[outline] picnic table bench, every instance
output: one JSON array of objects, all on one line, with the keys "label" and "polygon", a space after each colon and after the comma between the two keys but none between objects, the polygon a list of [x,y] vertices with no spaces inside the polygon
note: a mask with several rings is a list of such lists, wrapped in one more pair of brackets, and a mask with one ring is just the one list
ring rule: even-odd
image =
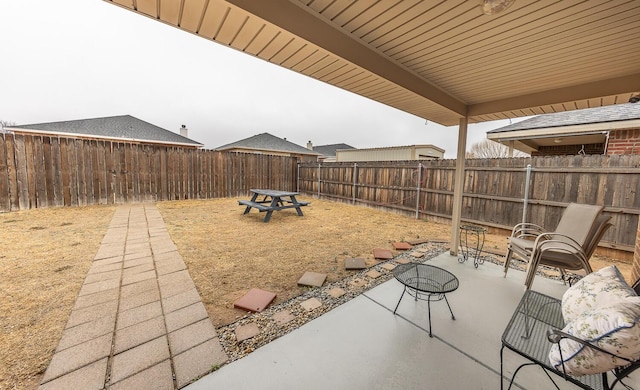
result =
[{"label": "picnic table bench", "polygon": [[253,194],[250,200],[239,200],[238,204],[246,207],[243,214],[246,214],[250,212],[251,208],[255,208],[260,212],[266,212],[264,222],[269,222],[273,211],[279,211],[284,209],[295,208],[299,217],[303,215],[301,207],[309,205],[311,202],[299,201],[295,197],[300,193],[265,189],[252,189],[250,190]]}]

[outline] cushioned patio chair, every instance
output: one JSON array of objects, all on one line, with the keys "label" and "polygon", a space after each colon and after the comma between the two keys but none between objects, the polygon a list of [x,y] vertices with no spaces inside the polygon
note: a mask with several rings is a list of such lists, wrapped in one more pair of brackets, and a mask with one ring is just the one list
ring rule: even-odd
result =
[{"label": "cushioned patio chair", "polygon": [[[591,268],[588,264],[588,260],[607,227],[608,219],[598,219],[604,207],[599,206],[571,203],[566,208],[555,230],[550,232],[538,225],[527,223],[522,223],[514,226],[509,241],[505,260],[504,271],[505,277],[509,267],[511,260],[514,255],[529,263],[525,285],[529,288],[539,264],[557,263],[563,274],[565,269],[574,270],[584,268],[587,272],[591,272]],[[595,247],[593,242],[596,238]]]},{"label": "cushioned patio chair", "polygon": [[530,288],[536,273],[537,268],[542,265],[558,268],[560,270],[563,281],[568,281],[570,286],[572,280],[565,271],[569,270],[571,271],[584,270],[587,274],[593,272],[589,261],[603,235],[611,226],[610,217],[602,214],[599,214],[584,241],[578,241],[566,236],[556,233],[542,233],[536,240],[529,264],[525,281],[526,290]]}]

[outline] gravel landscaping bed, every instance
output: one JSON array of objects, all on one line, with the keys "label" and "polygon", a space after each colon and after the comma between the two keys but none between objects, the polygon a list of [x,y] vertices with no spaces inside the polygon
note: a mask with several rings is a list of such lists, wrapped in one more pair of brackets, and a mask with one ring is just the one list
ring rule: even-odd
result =
[{"label": "gravel landscaping bed", "polygon": [[[411,250],[402,253],[390,260],[382,261],[371,267],[358,271],[354,271],[353,275],[338,281],[326,284],[318,288],[311,288],[305,293],[285,302],[271,306],[259,313],[250,313],[233,323],[217,329],[220,341],[229,358],[228,362],[232,362],[245,356],[260,347],[286,334],[370,289],[392,278],[392,271],[383,266],[388,265],[397,265],[399,260],[403,259],[414,262],[422,262],[435,257],[446,250],[446,244],[440,243],[427,243],[416,246]],[[240,328],[254,323],[260,331],[257,335],[238,342],[236,331]],[[313,298],[319,300],[323,305],[311,310],[304,309],[300,304]],[[410,255],[416,249],[420,249],[425,254],[420,259]],[[366,275],[373,270],[381,274],[376,278]],[[345,294],[335,298],[331,293],[339,294],[341,289]]]}]

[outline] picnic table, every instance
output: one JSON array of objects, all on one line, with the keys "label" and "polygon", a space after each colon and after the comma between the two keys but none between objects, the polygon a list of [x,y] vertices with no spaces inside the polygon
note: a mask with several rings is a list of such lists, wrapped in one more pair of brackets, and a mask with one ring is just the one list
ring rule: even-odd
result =
[{"label": "picnic table", "polygon": [[269,222],[273,211],[279,211],[284,209],[295,208],[297,212],[298,216],[304,216],[300,207],[309,205],[311,202],[301,202],[296,199],[296,195],[300,194],[297,192],[291,192],[268,189],[249,189],[253,194],[250,200],[239,200],[238,203],[246,207],[243,214],[248,214],[251,208],[255,208],[262,212],[267,212],[263,222]]}]

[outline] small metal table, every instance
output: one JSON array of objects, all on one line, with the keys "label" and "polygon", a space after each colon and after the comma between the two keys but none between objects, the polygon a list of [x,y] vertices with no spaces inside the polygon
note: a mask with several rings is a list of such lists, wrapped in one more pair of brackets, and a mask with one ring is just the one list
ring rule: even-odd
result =
[{"label": "small metal table", "polygon": [[456,290],[459,286],[459,280],[451,273],[441,268],[429,265],[417,263],[410,263],[397,266],[393,271],[394,278],[404,285],[403,292],[393,312],[395,314],[405,292],[417,300],[427,300],[428,304],[429,336],[432,337],[431,324],[430,304],[432,300],[437,301],[444,299],[447,304],[453,321],[455,318],[445,294]]},{"label": "small metal table", "polygon": [[[477,268],[479,264],[484,263],[484,260],[479,257],[484,245],[486,228],[475,225],[462,225],[460,228],[461,232],[460,237],[460,244],[462,256],[458,258],[459,263],[463,263],[470,258],[473,257],[474,267]],[[471,248],[475,249],[472,257]]]}]

